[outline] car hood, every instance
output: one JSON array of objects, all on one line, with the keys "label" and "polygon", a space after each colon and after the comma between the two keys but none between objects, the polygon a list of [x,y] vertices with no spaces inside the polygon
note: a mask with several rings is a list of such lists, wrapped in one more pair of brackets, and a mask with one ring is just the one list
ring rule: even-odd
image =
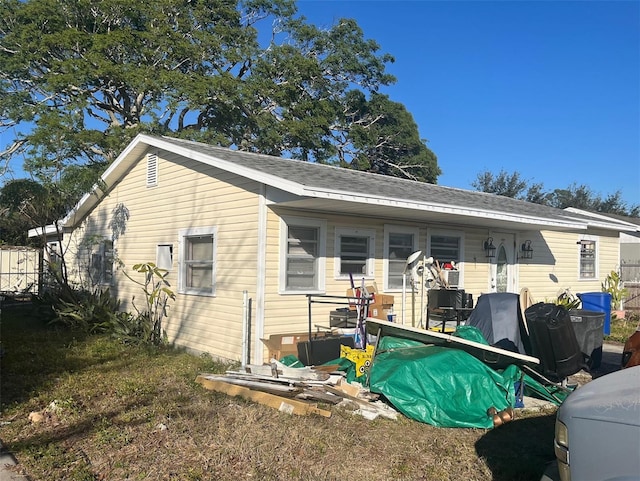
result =
[{"label": "car hood", "polygon": [[570,394],[559,409],[558,418],[562,421],[564,413],[570,409],[570,413],[573,418],[580,418],[640,426],[640,365],[611,373],[596,379],[580,387]]}]

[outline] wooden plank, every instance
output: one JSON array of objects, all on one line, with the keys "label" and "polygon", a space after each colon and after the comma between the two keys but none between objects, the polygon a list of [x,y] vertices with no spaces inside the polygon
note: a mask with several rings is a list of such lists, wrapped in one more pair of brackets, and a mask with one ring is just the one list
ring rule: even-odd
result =
[{"label": "wooden plank", "polygon": [[292,399],[285,398],[272,394],[258,391],[254,391],[246,387],[235,385],[222,381],[214,381],[200,375],[195,380],[206,389],[224,393],[231,396],[239,396],[245,399],[265,405],[286,413],[298,415],[305,415],[316,414],[325,417],[331,417],[331,412],[319,408],[315,405]]},{"label": "wooden plank", "polygon": [[257,390],[287,397],[293,397],[298,393],[302,392],[302,388],[295,387],[282,383],[278,383],[257,379],[242,378],[226,376],[207,375],[205,374],[201,377],[214,381],[219,381],[246,387],[253,390]]},{"label": "wooden plank", "polygon": [[511,364],[536,366],[540,364],[540,360],[534,357],[509,351],[451,335],[412,327],[377,319],[369,318],[366,324],[369,333],[380,336],[391,336],[409,339],[429,344],[460,349],[467,352],[494,369],[504,368]]},{"label": "wooden plank", "polygon": [[292,368],[280,363],[274,363],[261,365],[256,365],[250,364],[245,366],[244,371],[247,373],[265,376],[280,377],[294,378],[306,380],[316,380],[323,381],[329,379],[329,374],[325,372],[319,372],[307,367],[301,368]]},{"label": "wooden plank", "polygon": [[334,388],[329,386],[325,386],[326,391],[331,394],[342,397],[342,398],[350,400],[357,403],[361,405],[369,405],[370,401],[359,398],[351,395],[339,389]]},{"label": "wooden plank", "polygon": [[298,378],[276,377],[265,376],[256,374],[245,373],[240,371],[226,371],[224,378],[230,378],[241,379],[265,382],[292,386],[303,385],[307,383],[313,381],[304,381]]},{"label": "wooden plank", "polygon": [[299,399],[313,400],[331,404],[337,404],[341,402],[344,398],[343,397],[334,395],[329,393],[324,390],[324,386],[319,388],[310,388],[306,389],[301,393],[295,396]]}]

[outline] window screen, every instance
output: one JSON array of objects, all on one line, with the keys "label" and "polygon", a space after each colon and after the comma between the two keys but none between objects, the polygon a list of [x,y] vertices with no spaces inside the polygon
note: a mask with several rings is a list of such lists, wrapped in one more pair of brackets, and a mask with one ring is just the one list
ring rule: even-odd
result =
[{"label": "window screen", "polygon": [[580,247],[580,278],[591,279],[596,277],[596,265],[595,261],[596,247],[596,241],[582,240],[579,245]]},{"label": "window screen", "polygon": [[340,238],[340,275],[356,274],[360,276],[367,275],[367,261],[369,257],[369,246],[370,238],[367,236],[343,235]]},{"label": "window screen", "polygon": [[407,259],[414,250],[414,234],[410,233],[389,233],[388,242],[388,279],[387,284],[389,289],[397,289],[402,287],[403,275]]},{"label": "window screen", "polygon": [[452,261],[457,263],[460,262],[460,237],[455,236],[437,235],[432,235],[430,245],[430,256],[439,262],[441,266]]},{"label": "window screen", "polygon": [[185,247],[185,257],[184,261],[185,271],[185,287],[190,290],[206,292],[213,292],[213,264],[214,242],[213,235],[203,235],[201,236],[187,236],[184,241]]},{"label": "window screen", "polygon": [[311,226],[300,226],[290,225],[288,228],[287,243],[286,266],[286,290],[316,290],[318,287],[318,270],[319,242],[320,228]]}]

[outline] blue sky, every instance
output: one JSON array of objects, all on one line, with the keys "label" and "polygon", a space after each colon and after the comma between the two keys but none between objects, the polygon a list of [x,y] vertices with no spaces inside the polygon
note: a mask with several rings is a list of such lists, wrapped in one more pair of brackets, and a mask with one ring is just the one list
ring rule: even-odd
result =
[{"label": "blue sky", "polygon": [[298,0],[299,12],[314,24],[327,27],[340,18],[355,18],[367,37],[378,41],[382,51],[392,54],[396,60],[387,70],[398,78],[396,84],[383,90],[392,100],[403,103],[413,115],[421,135],[436,154],[443,173],[437,181],[442,185],[472,189],[471,184],[480,172],[518,172],[528,183],[542,183],[546,191],[567,187],[573,183],[588,185],[595,194],[605,196],[619,190],[628,205],[640,204],[640,1],[502,1]]},{"label": "blue sky", "polygon": [[[367,37],[376,40],[383,51],[393,55],[396,60],[387,70],[397,77],[397,83],[383,90],[392,100],[403,103],[413,115],[421,135],[436,154],[443,173],[437,181],[442,185],[471,189],[471,184],[482,171],[518,173],[529,183],[542,183],[546,191],[584,184],[603,197],[620,189],[627,205],[640,205],[640,1],[538,0],[467,1],[447,0],[298,0],[299,13],[318,26],[329,27],[341,17],[355,18]],[[8,132],[0,135],[2,147],[10,141]],[[20,168],[13,162],[14,171]]]}]

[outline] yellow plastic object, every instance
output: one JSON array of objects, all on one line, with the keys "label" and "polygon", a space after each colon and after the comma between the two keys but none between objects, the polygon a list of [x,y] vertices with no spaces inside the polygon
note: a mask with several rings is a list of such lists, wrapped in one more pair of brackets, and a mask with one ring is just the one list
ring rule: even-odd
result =
[{"label": "yellow plastic object", "polygon": [[365,349],[350,348],[349,346],[342,345],[340,349],[340,356],[354,362],[356,371],[358,376],[365,374],[370,366],[373,357],[374,349],[374,345],[368,344]]}]

